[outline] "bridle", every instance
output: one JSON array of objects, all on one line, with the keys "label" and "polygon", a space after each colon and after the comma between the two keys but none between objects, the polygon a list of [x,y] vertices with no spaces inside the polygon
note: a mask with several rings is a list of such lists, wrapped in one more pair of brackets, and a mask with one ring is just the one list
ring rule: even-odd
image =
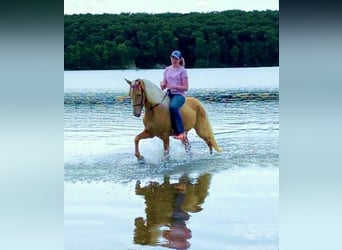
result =
[{"label": "bridle", "polygon": [[144,103],[144,91],[142,91],[142,88],[139,81],[139,84],[132,84],[130,87],[133,89],[139,89],[141,94],[141,98],[140,103],[135,104],[131,105],[134,106],[132,107],[139,106],[143,107]]}]

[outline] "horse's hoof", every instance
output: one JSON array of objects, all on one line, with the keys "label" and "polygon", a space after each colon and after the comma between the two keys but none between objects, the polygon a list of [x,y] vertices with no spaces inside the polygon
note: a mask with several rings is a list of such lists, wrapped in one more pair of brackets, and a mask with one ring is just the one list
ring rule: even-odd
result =
[{"label": "horse's hoof", "polygon": [[141,156],[137,158],[139,164],[143,164],[147,162],[146,161],[144,157],[142,156]]},{"label": "horse's hoof", "polygon": [[164,154],[162,158],[162,160],[163,162],[171,160],[170,159],[170,154]]}]

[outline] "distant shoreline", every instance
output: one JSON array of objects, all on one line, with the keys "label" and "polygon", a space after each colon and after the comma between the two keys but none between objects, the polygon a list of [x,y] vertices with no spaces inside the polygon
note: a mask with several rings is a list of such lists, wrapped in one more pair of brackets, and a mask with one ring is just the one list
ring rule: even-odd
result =
[{"label": "distant shoreline", "polygon": [[[164,68],[156,67],[154,68],[122,68],[104,69],[64,69],[64,71],[102,71],[119,70],[137,70],[135,71],[142,70],[157,70],[162,69]],[[189,69],[229,69],[248,68],[268,68],[279,67],[279,65],[275,65],[273,66],[252,66],[234,67],[204,67],[198,68],[200,67],[186,68]]]}]

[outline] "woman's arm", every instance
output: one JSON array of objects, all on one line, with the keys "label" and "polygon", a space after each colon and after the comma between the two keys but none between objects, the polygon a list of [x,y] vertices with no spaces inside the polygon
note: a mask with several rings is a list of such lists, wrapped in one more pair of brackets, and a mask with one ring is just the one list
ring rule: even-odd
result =
[{"label": "woman's arm", "polygon": [[164,77],[163,81],[160,82],[160,86],[163,91],[167,86],[167,82],[165,78]]},{"label": "woman's arm", "polygon": [[166,74],[167,68],[166,68],[163,73],[163,79],[160,83],[160,86],[163,91],[165,89],[167,85]]}]

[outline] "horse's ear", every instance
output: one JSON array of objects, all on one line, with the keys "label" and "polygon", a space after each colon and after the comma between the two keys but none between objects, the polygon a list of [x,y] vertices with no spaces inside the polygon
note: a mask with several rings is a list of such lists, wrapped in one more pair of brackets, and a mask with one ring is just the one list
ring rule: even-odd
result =
[{"label": "horse's ear", "polygon": [[128,80],[129,79],[124,78],[126,82],[130,85],[132,84],[132,81]]}]

